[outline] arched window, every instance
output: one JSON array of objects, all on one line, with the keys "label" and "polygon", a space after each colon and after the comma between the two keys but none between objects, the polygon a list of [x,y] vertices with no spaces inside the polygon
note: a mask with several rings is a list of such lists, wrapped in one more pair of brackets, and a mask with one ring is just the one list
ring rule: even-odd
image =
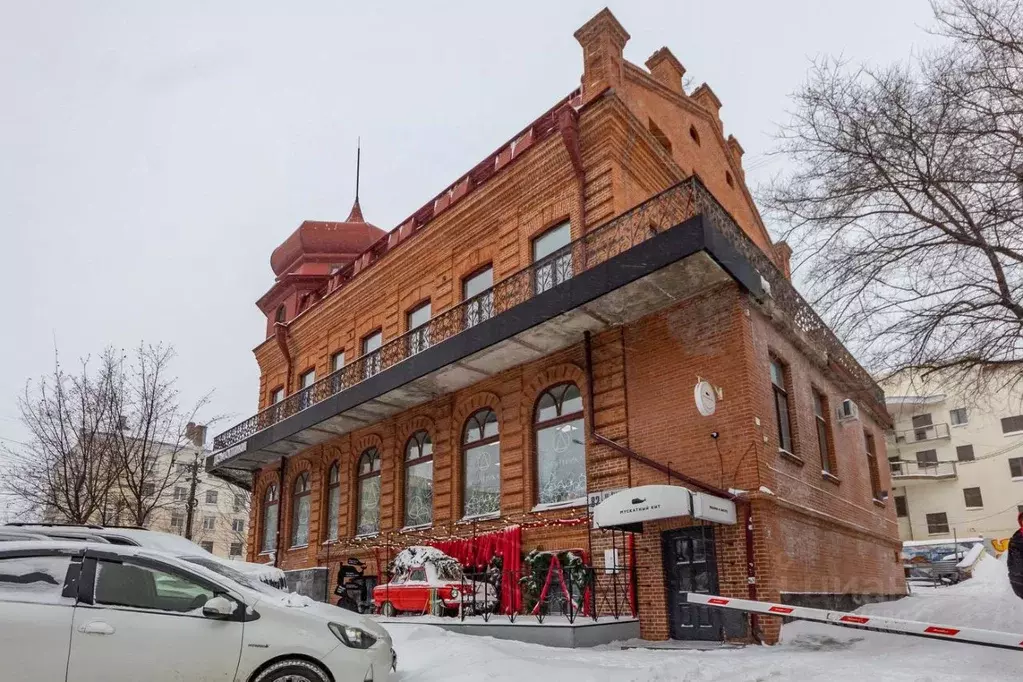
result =
[{"label": "arched window", "polygon": [[405,470],[404,523],[405,527],[424,526],[432,523],[433,488],[433,457],[432,442],[427,431],[416,431],[407,443],[405,450]]},{"label": "arched window", "polygon": [[309,536],[310,492],[310,477],[308,472],[303,472],[295,480],[293,485],[292,500],[291,541],[291,547],[303,546],[308,544]]},{"label": "arched window", "polygon": [[286,318],[286,307],[282,304],[276,309],[275,316],[275,322],[281,323],[285,322]]},{"label": "arched window", "polygon": [[728,186],[734,188],[734,181],[733,177],[729,171],[726,171],[725,176],[726,182]]},{"label": "arched window", "polygon": [[327,506],[327,524],[326,539],[331,540],[336,540],[339,534],[340,486],[339,465],[335,462],[330,468],[328,473]]},{"label": "arched window", "polygon": [[484,408],[473,414],[465,424],[463,443],[463,513],[465,518],[470,518],[500,513],[500,457],[499,424],[495,413],[490,408]]},{"label": "arched window", "polygon": [[689,133],[692,140],[699,146],[700,144],[700,138],[695,126],[691,125],[689,129]]},{"label": "arched window", "polygon": [[262,552],[273,552],[276,548],[276,543],[278,520],[278,489],[276,485],[270,485],[264,493],[262,515],[262,536],[260,550]]},{"label": "arched window", "polygon": [[585,501],[586,483],[585,434],[583,416],[583,401],[578,387],[571,382],[550,387],[542,393],[536,405],[535,414],[536,463],[538,504],[555,504],[573,501]]},{"label": "arched window", "polygon": [[380,478],[381,458],[377,449],[372,447],[363,452],[358,462],[357,498],[358,502],[357,519],[357,535],[371,535],[379,532],[380,520]]}]

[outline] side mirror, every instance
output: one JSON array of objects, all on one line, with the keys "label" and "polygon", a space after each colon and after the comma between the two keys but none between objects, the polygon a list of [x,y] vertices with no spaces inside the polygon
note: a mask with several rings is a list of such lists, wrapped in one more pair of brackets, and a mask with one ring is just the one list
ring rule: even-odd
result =
[{"label": "side mirror", "polygon": [[216,619],[230,617],[235,611],[237,607],[236,603],[222,596],[216,596],[207,601],[203,607],[203,616]]}]

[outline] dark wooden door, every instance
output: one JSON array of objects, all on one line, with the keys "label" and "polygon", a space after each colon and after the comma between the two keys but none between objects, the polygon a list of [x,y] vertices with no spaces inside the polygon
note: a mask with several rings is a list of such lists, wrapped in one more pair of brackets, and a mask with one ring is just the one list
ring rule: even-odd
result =
[{"label": "dark wooden door", "polygon": [[670,631],[672,639],[719,641],[723,639],[723,623],[721,610],[686,602],[683,598],[683,593],[719,594],[719,588],[713,527],[708,525],[664,532],[662,537],[665,571],[667,583]]}]

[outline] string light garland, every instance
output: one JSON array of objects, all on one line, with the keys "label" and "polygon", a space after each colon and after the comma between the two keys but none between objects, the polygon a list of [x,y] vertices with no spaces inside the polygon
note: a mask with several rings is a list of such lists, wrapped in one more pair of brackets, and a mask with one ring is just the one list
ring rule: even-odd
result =
[{"label": "string light garland", "polygon": [[[330,542],[331,552],[349,549],[362,551],[386,547],[399,549],[416,544],[426,544],[470,539],[475,535],[486,534],[503,530],[516,525],[523,529],[550,528],[569,528],[589,524],[589,515],[564,518],[546,518],[538,515],[534,512],[525,512],[520,514],[488,519],[449,521],[446,525],[447,530],[442,534],[439,528],[416,529],[388,531],[373,535],[340,538]],[[343,559],[338,555],[338,563]]]}]

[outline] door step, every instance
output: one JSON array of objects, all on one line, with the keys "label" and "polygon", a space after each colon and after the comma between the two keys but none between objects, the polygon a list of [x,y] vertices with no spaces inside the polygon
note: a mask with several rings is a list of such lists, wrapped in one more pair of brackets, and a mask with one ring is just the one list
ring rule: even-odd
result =
[{"label": "door step", "polygon": [[665,641],[645,641],[641,643],[630,643],[622,645],[622,649],[676,650],[691,651],[711,651],[743,648],[747,645],[742,643],[707,641],[688,640],[669,640]]}]

